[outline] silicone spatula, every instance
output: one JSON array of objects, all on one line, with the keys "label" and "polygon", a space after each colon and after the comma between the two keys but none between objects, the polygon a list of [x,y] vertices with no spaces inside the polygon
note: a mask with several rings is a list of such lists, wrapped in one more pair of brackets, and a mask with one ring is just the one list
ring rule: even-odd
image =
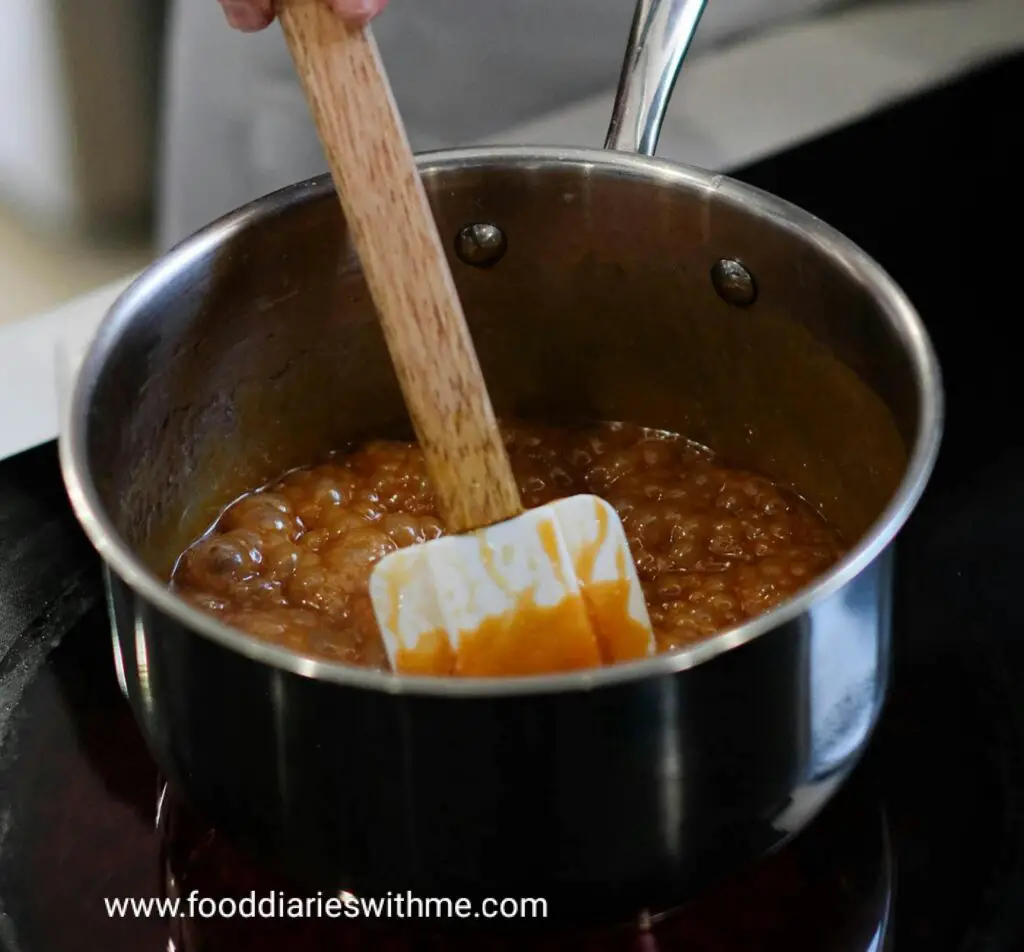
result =
[{"label": "silicone spatula", "polygon": [[359,257],[449,536],[391,553],[374,566],[369,592],[393,670],[401,674],[498,677],[564,672],[646,656],[656,649],[645,602],[623,528],[614,509],[596,496],[576,496],[524,512],[508,458],[436,224],[370,28],[347,26],[330,10],[326,0],[278,0],[281,23],[320,136],[356,253]]}]

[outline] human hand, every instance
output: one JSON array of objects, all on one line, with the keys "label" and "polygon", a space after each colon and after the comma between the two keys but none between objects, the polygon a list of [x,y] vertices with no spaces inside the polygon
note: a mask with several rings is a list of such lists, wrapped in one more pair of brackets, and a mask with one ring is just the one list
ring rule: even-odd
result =
[{"label": "human hand", "polygon": [[[275,15],[275,0],[218,0],[230,25],[243,32],[255,32],[263,29],[273,22]],[[387,4],[388,0],[327,0],[330,6],[346,21],[355,24],[364,24],[381,12]]]}]

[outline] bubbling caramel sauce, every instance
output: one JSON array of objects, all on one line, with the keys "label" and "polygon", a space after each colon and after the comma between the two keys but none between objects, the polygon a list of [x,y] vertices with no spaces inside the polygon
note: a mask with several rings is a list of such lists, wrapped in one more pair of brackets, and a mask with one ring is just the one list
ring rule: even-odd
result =
[{"label": "bubbling caramel sauce", "polygon": [[[583,492],[606,498],[621,517],[644,592],[659,651],[670,651],[700,641],[768,610],[797,593],[838,560],[844,548],[838,536],[806,502],[762,476],[722,464],[710,451],[673,434],[617,423],[567,427],[509,423],[502,426],[524,505],[532,507]],[[389,667],[368,594],[368,579],[374,565],[393,550],[443,536],[421,451],[412,442],[372,441],[295,472],[238,499],[178,560],[170,583],[181,596],[247,634],[312,656],[380,669]],[[648,634],[628,613],[627,586],[603,582],[585,587],[586,615],[575,600],[544,607],[525,599],[511,618],[487,619],[477,631],[460,634],[457,656],[444,632],[433,632],[397,659],[400,672],[474,676],[523,675],[580,669],[642,657]],[[596,549],[575,566],[581,581],[591,577]]]}]

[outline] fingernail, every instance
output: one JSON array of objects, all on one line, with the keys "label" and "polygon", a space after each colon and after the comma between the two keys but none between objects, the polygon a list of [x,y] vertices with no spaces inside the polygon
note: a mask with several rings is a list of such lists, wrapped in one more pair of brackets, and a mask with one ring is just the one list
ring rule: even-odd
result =
[{"label": "fingernail", "polygon": [[355,23],[364,24],[380,13],[387,6],[387,0],[331,0],[332,6],[336,13],[347,21]]},{"label": "fingernail", "polygon": [[222,7],[229,25],[233,28],[243,32],[255,32],[263,29],[269,25],[273,18],[270,3],[255,3],[244,0],[222,0]]}]

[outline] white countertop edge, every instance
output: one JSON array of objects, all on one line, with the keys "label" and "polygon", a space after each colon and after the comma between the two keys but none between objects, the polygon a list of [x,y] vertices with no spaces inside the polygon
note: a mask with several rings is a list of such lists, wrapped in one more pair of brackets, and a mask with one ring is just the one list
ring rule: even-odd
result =
[{"label": "white countertop edge", "polygon": [[[765,33],[723,49],[707,51],[686,64],[664,126],[658,155],[705,168],[728,170],[756,160],[856,120],[885,105],[944,82],[957,73],[1024,47],[1024,4],[1017,0],[913,0],[896,6],[882,4],[850,9]],[[0,327],[0,460],[53,439],[57,435],[56,350],[88,337],[134,275],[87,293],[52,311]],[[490,139],[493,143],[592,145],[602,142],[611,104],[611,92]]]},{"label": "white countertop edge", "polygon": [[57,367],[56,359],[58,347],[86,341],[112,304],[133,279],[133,275],[88,292],[51,311],[13,323],[0,326],[0,460],[56,438],[58,428]]}]

